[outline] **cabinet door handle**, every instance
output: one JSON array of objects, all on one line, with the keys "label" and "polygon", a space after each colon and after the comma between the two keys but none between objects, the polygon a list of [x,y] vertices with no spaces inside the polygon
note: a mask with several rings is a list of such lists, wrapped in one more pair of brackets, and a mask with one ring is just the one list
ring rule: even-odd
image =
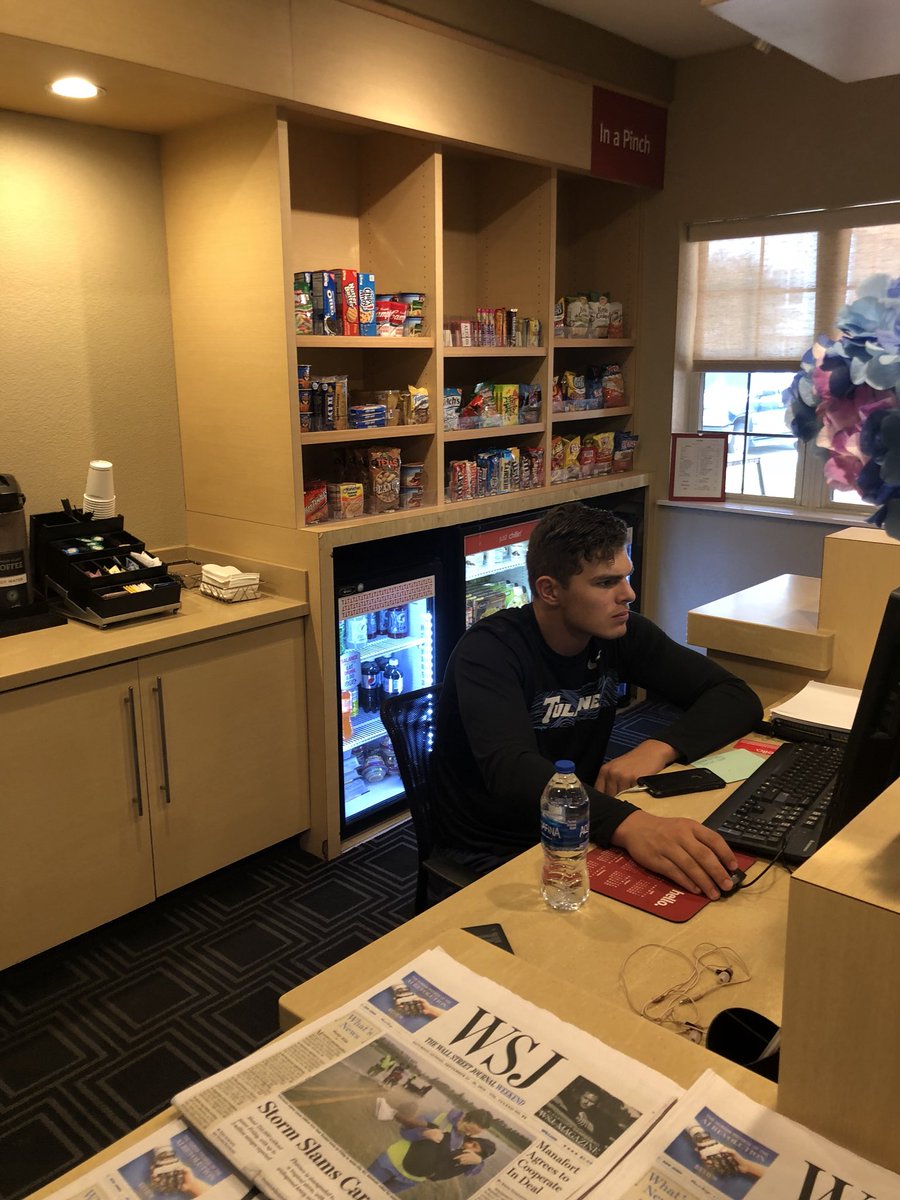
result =
[{"label": "cabinet door handle", "polygon": [[172,799],[170,785],[168,758],[162,678],[157,676],[155,685],[152,689],[156,695],[157,701],[163,773],[163,781],[159,789],[164,793],[166,804],[170,804]]},{"label": "cabinet door handle", "polygon": [[129,686],[128,695],[125,699],[125,703],[128,707],[130,716],[132,748],[136,789],[136,796],[132,801],[137,807],[138,817],[143,817],[143,807],[140,762],[138,744],[137,722],[133,687]]}]

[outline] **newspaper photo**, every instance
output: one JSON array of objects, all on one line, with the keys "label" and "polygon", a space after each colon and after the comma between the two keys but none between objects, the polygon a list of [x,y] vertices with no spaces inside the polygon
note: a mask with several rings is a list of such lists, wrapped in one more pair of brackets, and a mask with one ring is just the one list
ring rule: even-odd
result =
[{"label": "newspaper photo", "polygon": [[53,1192],[47,1200],[158,1200],[162,1197],[198,1197],[203,1195],[205,1200],[248,1200],[259,1195],[257,1189],[238,1177],[223,1157],[178,1118],[168,1122],[153,1133],[79,1178],[78,1182]]},{"label": "newspaper photo", "polygon": [[515,1200],[575,1200],[598,1181],[642,1137],[682,1091],[675,1083],[452,960],[442,949],[426,953],[343,1008],[294,1031],[267,1048],[174,1097],[182,1114],[272,1200],[380,1200],[409,1191],[413,1200]]},{"label": "newspaper photo", "polygon": [[888,1200],[900,1198],[900,1176],[864,1160],[781,1115],[750,1100],[710,1070],[685,1093],[646,1138],[595,1190],[590,1200],[744,1200]]}]

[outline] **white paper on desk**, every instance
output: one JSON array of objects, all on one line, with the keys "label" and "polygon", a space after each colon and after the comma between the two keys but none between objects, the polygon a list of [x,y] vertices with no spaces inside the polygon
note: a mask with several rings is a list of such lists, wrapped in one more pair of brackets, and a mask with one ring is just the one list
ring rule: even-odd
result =
[{"label": "white paper on desk", "polygon": [[[446,1179],[455,1186],[439,1193],[449,1197],[578,1200],[640,1141],[683,1090],[669,1079],[483,976],[478,976],[437,948],[427,951],[347,1004],[288,1032],[274,1043],[174,1098],[182,1114],[273,1200],[375,1200],[390,1193],[389,1182],[405,1182],[401,1167],[413,1142],[445,1140],[453,1155],[462,1151],[451,1139],[458,1118],[486,1110],[476,1123],[486,1135],[482,1161],[418,1166],[419,1179]],[[379,1120],[380,1098],[397,1111],[394,1123]]]},{"label": "white paper on desk", "polygon": [[147,1136],[92,1170],[79,1175],[77,1181],[49,1194],[46,1200],[81,1200],[85,1198],[116,1197],[120,1200],[142,1200],[167,1193],[182,1197],[204,1194],[205,1200],[247,1200],[260,1194],[249,1182],[238,1177],[223,1157],[180,1119],[173,1118]]},{"label": "white paper on desk", "polygon": [[881,1200],[900,1195],[900,1177],[832,1143],[814,1132],[751,1100],[714,1073],[707,1070],[620,1165],[592,1191],[590,1200],[657,1200],[676,1196],[678,1200],[708,1200],[725,1197],[737,1200],[749,1195],[749,1200],[839,1200],[863,1200],[864,1196]]},{"label": "white paper on desk", "polygon": [[849,731],[853,723],[860,696],[860,690],[812,681],[794,696],[771,709],[772,715],[785,719],[828,729]]}]

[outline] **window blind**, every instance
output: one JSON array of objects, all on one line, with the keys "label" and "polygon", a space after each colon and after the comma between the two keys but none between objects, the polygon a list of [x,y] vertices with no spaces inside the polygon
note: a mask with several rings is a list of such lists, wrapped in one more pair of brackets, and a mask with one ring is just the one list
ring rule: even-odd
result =
[{"label": "window blind", "polygon": [[726,364],[733,370],[778,370],[795,365],[819,332],[836,334],[835,319],[840,308],[855,297],[857,285],[874,272],[900,276],[900,202],[829,211],[795,213],[772,217],[705,223],[688,228],[689,253],[693,256],[694,308],[693,371],[717,370]]}]

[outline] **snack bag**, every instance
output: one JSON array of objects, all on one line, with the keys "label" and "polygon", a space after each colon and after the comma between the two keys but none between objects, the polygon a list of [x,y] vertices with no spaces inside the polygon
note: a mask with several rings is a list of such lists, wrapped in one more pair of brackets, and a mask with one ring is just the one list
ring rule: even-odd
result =
[{"label": "snack bag", "polygon": [[410,386],[409,390],[411,402],[410,423],[415,425],[428,423],[430,415],[430,399],[428,389],[423,387]]},{"label": "snack bag", "polygon": [[565,470],[565,479],[570,481],[579,479],[581,475],[579,458],[581,450],[581,435],[575,435],[565,440],[564,458]]},{"label": "snack bag", "polygon": [[610,307],[608,299],[605,295],[592,293],[588,302],[589,315],[588,320],[588,336],[595,338],[606,338],[610,335],[609,331],[610,321]]},{"label": "snack bag", "polygon": [[589,315],[588,300],[586,294],[581,294],[566,297],[566,324],[568,337],[586,337],[588,333]]},{"label": "snack bag", "polygon": [[593,467],[593,474],[600,475],[609,473],[612,469],[614,446],[614,436],[610,431],[586,435],[583,442],[593,447],[595,452]]},{"label": "snack bag", "polygon": [[551,449],[551,461],[550,480],[551,484],[566,482],[567,478],[566,469],[566,439],[558,434],[552,438]]},{"label": "snack bag", "polygon": [[401,453],[398,447],[375,446],[368,448],[366,455],[369,485],[366,498],[366,511],[373,514],[379,514],[399,510],[400,472]]},{"label": "snack bag", "polygon": [[566,301],[564,297],[560,297],[555,303],[554,310],[554,338],[564,338],[566,335],[565,323]]},{"label": "snack bag", "polygon": [[563,382],[561,376],[554,376],[552,385],[551,408],[552,412],[565,412],[565,397],[563,387]]},{"label": "snack bag", "polygon": [[301,335],[313,334],[312,272],[295,272],[294,277],[294,305],[296,334]]},{"label": "snack bag", "polygon": [[605,408],[624,406],[626,402],[624,378],[619,365],[611,364],[604,368],[602,380],[603,399]]},{"label": "snack bag", "polygon": [[444,387],[443,427],[445,431],[456,430],[460,427],[459,421],[462,404],[462,390],[457,387]]},{"label": "snack bag", "polygon": [[602,384],[603,368],[599,366],[590,366],[585,373],[585,396],[588,408],[603,408],[603,393]]},{"label": "snack bag", "polygon": [[519,384],[493,384],[493,400],[501,425],[514,425],[519,423],[520,395]]},{"label": "snack bag", "polygon": [[634,469],[634,451],[638,442],[638,435],[628,431],[616,431],[614,438],[614,447],[612,469],[614,473],[630,471]]},{"label": "snack bag", "polygon": [[622,303],[613,301],[609,305],[609,329],[608,336],[611,338],[624,338],[624,324],[623,307]]},{"label": "snack bag", "polygon": [[586,407],[585,388],[585,378],[583,374],[573,371],[566,371],[564,376],[565,382],[565,391],[567,410],[572,411],[582,410]]}]

